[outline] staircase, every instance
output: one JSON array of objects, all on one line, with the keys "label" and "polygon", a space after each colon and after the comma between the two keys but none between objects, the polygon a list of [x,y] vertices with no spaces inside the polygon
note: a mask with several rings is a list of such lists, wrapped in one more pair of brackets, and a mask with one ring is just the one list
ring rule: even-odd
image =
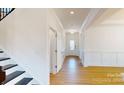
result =
[{"label": "staircase", "polygon": [[0,8],[0,22],[2,20],[14,10],[14,8]]},{"label": "staircase", "polygon": [[27,72],[22,69],[24,68],[22,68],[17,64],[13,61],[15,60],[13,60],[7,56],[8,55],[3,52],[5,51],[0,50],[0,65],[2,68],[2,70],[6,72],[6,77],[4,81],[3,80],[2,85],[38,85],[38,82],[32,77],[31,76],[31,75],[27,73]]},{"label": "staircase", "polygon": [[[0,75],[1,80],[4,76],[5,74],[5,78],[4,78],[5,80],[0,84],[3,85],[38,85],[38,82],[29,74],[13,60],[9,57],[8,56],[4,51],[0,49],[0,66],[2,67],[1,70],[2,68]],[[13,8],[0,8],[0,21],[1,21],[15,9]],[[4,74],[1,74],[2,73]]]}]

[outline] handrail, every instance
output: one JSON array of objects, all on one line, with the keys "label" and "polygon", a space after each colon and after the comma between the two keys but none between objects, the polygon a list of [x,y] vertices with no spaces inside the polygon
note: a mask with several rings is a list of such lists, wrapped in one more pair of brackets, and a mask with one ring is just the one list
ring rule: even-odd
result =
[{"label": "handrail", "polygon": [[14,10],[16,8],[0,8],[0,22],[2,20]]}]

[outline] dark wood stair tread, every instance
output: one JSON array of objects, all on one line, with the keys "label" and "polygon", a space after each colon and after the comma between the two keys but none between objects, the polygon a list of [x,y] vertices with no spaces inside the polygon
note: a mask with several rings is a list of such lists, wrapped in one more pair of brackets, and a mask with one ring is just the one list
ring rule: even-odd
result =
[{"label": "dark wood stair tread", "polygon": [[9,60],[11,58],[6,57],[8,58],[4,57],[2,57],[1,56],[0,61]]},{"label": "dark wood stair tread", "polygon": [[4,53],[4,51],[0,50],[0,53]]},{"label": "dark wood stair tread", "polygon": [[2,83],[5,84],[19,76],[24,73],[26,72],[24,71],[16,71],[12,73],[8,75],[7,74],[5,81]]},{"label": "dark wood stair tread", "polygon": [[16,66],[19,66],[16,64],[9,64],[2,67],[3,70],[7,70]]},{"label": "dark wood stair tread", "polygon": [[22,79],[18,82],[14,85],[26,85],[32,80],[34,79],[32,78],[24,78]]}]

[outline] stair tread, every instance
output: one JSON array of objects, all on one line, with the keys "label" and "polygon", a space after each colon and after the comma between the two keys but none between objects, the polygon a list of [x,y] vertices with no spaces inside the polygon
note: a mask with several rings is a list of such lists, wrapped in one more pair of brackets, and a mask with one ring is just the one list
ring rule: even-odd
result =
[{"label": "stair tread", "polygon": [[4,53],[4,51],[0,50],[0,53]]},{"label": "stair tread", "polygon": [[19,66],[16,64],[9,64],[7,65],[6,65],[2,67],[4,69],[2,70],[7,70],[16,66]]},{"label": "stair tread", "polygon": [[7,74],[5,81],[2,83],[5,84],[19,76],[24,73],[26,72],[24,71],[16,71],[12,73],[8,75]]},{"label": "stair tread", "polygon": [[7,57],[0,57],[0,61],[9,60],[11,58]]},{"label": "stair tread", "polygon": [[24,78],[22,79],[18,82],[14,85],[26,85],[32,80],[34,79],[32,78]]}]

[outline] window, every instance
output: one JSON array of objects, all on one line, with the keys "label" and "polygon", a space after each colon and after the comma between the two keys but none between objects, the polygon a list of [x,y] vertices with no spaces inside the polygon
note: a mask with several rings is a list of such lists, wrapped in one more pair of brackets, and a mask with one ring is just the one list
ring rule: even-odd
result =
[{"label": "window", "polygon": [[74,40],[70,40],[70,50],[75,50],[75,41]]}]

